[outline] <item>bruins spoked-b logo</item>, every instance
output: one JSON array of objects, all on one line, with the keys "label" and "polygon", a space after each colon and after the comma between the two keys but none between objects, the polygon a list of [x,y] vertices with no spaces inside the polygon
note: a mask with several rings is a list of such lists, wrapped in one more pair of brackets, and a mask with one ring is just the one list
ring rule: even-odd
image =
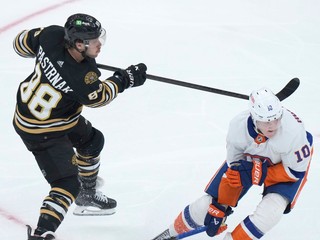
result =
[{"label": "bruins spoked-b logo", "polygon": [[85,76],[84,80],[86,84],[91,84],[96,81],[98,80],[98,75],[94,72],[88,72]]}]

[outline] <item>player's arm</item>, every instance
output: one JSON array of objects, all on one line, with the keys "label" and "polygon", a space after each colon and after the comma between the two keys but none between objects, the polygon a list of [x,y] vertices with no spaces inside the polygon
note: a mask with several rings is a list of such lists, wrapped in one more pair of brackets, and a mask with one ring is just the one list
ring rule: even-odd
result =
[{"label": "player's arm", "polygon": [[[295,138],[295,142],[291,144],[291,150],[287,153],[282,155],[282,162],[272,166],[268,167],[268,171],[267,176],[264,183],[266,187],[268,186],[283,182],[295,182],[304,177],[308,168],[312,155],[313,150],[312,143],[312,138],[311,134],[307,134],[308,138],[308,142],[304,141],[299,141],[299,136]],[[306,138],[303,135],[302,139]]]},{"label": "player's arm", "polygon": [[97,86],[94,90],[92,87],[90,93],[88,93],[86,97],[82,103],[88,107],[94,108],[101,107],[106,105],[116,98],[117,95],[119,91],[119,87],[115,82],[108,80],[104,80],[106,81],[98,81],[98,84],[95,85]]},{"label": "player's arm", "polygon": [[106,105],[112,101],[117,95],[117,94],[122,92],[127,88],[139,86],[143,85],[146,79],[146,72],[147,68],[145,64],[142,63],[135,65],[130,65],[127,69],[123,70],[116,71],[113,76],[110,77],[104,81],[98,81],[99,83],[95,90],[91,91],[88,95],[88,101],[84,104],[89,107],[100,107]]},{"label": "player's arm", "polygon": [[267,168],[267,164],[268,163],[254,160],[247,162],[247,158],[244,153],[245,151],[245,147],[251,142],[246,142],[246,132],[238,130],[239,121],[244,127],[246,123],[246,119],[240,120],[236,119],[231,121],[227,137],[227,161],[228,167],[225,172],[221,179],[218,191],[218,203],[234,207],[237,205],[238,201],[243,194],[253,185],[261,185],[265,179]]},{"label": "player's arm", "polygon": [[140,64],[128,66],[130,67],[124,70],[119,70],[114,73],[112,77],[108,78],[106,81],[112,82],[116,84],[118,86],[118,90],[121,94],[124,90],[128,88],[135,87],[143,85],[146,80],[146,76],[147,66],[143,63],[138,63]]},{"label": "player's arm", "polygon": [[27,58],[34,58],[36,55],[37,49],[39,45],[39,35],[42,30],[42,28],[35,28],[37,29],[28,30],[24,30],[18,34],[15,38],[13,42],[13,47],[16,53],[21,56]]}]

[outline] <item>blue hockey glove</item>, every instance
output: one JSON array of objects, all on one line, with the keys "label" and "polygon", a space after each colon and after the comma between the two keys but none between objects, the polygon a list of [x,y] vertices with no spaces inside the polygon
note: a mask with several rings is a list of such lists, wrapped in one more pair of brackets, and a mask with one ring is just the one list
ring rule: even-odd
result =
[{"label": "blue hockey glove", "polygon": [[229,206],[227,209],[223,206],[216,202],[216,201],[213,197],[212,200],[212,204],[209,205],[208,212],[206,216],[204,221],[204,225],[207,226],[206,232],[208,236],[212,237],[219,234],[227,229],[227,225],[225,223],[224,225],[225,219],[225,218],[233,212],[231,208]]},{"label": "blue hockey glove", "polygon": [[252,173],[252,184],[261,186],[264,182],[265,179],[267,175],[268,166],[267,161],[265,161],[263,162],[254,160],[253,162]]},{"label": "blue hockey glove", "polygon": [[265,160],[263,163],[260,161],[255,160],[251,162],[244,160],[240,160],[238,161],[232,162],[231,165],[226,172],[227,178],[231,186],[236,187],[242,186],[246,188],[248,188],[252,186],[252,184],[257,185],[262,185],[267,174],[267,163]]}]

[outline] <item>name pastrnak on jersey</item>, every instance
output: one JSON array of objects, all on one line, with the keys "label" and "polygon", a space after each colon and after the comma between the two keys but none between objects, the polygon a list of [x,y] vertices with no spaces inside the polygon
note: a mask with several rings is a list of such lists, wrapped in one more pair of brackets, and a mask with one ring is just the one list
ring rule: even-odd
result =
[{"label": "name pastrnak on jersey", "polygon": [[20,56],[28,58],[35,58],[35,67],[33,73],[21,82],[17,93],[17,103],[14,118],[14,125],[17,132],[28,137],[52,134],[59,134],[67,132],[75,126],[81,113],[83,105],[90,107],[100,107],[106,105],[116,97],[118,93],[119,83],[110,79],[105,81],[100,81],[99,78],[101,74],[96,65],[95,59],[87,58],[80,62],[76,62],[65,48],[64,43],[64,28],[59,26],[50,26],[42,29],[40,28],[20,32],[14,40],[14,49]]}]

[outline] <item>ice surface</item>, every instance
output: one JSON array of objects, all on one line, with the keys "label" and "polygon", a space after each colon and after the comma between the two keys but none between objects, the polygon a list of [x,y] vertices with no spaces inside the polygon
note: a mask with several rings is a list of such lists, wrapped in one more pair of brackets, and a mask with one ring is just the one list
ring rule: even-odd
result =
[{"label": "ice surface", "polygon": [[[1,137],[0,212],[0,240],[26,240],[26,224],[36,225],[40,206],[49,189],[41,174],[31,153],[26,150],[11,124],[15,105],[15,96],[18,85],[33,69],[33,60],[20,58],[12,49],[12,40],[17,33],[24,29],[54,24],[63,25],[68,16],[77,12],[89,13],[100,20],[107,31],[107,42],[97,61],[122,68],[142,61],[148,65],[148,73],[221,89],[247,94],[253,89],[267,86],[277,92],[292,78],[299,77],[302,84],[293,95],[284,101],[284,105],[300,116],[305,122],[307,129],[314,134],[315,152],[307,183],[293,212],[284,216],[280,223],[266,235],[263,239],[299,240],[318,239],[320,234],[319,207],[319,140],[320,136],[319,123],[320,33],[319,0],[271,0],[265,1],[243,0],[198,0],[133,0],[82,0],[76,1],[34,0],[29,2],[7,1],[2,4],[0,31],[1,47],[0,81],[1,85],[0,116]],[[57,233],[59,240],[149,240],[168,226],[184,206],[202,195],[207,183],[225,158],[225,140],[228,123],[233,116],[247,107],[247,101],[148,80],[143,87],[127,90],[108,106],[98,109],[85,109],[83,115],[104,133],[107,141],[102,154],[101,176],[105,178],[104,192],[118,201],[117,214],[105,217],[77,217],[72,215],[73,205]],[[233,215],[228,220],[229,228],[233,229],[241,220],[253,211],[261,196],[261,189],[256,188],[243,199]],[[210,239],[204,233],[187,239]],[[103,77],[111,76],[112,72],[102,71]],[[213,239],[223,239],[219,236]]]}]

